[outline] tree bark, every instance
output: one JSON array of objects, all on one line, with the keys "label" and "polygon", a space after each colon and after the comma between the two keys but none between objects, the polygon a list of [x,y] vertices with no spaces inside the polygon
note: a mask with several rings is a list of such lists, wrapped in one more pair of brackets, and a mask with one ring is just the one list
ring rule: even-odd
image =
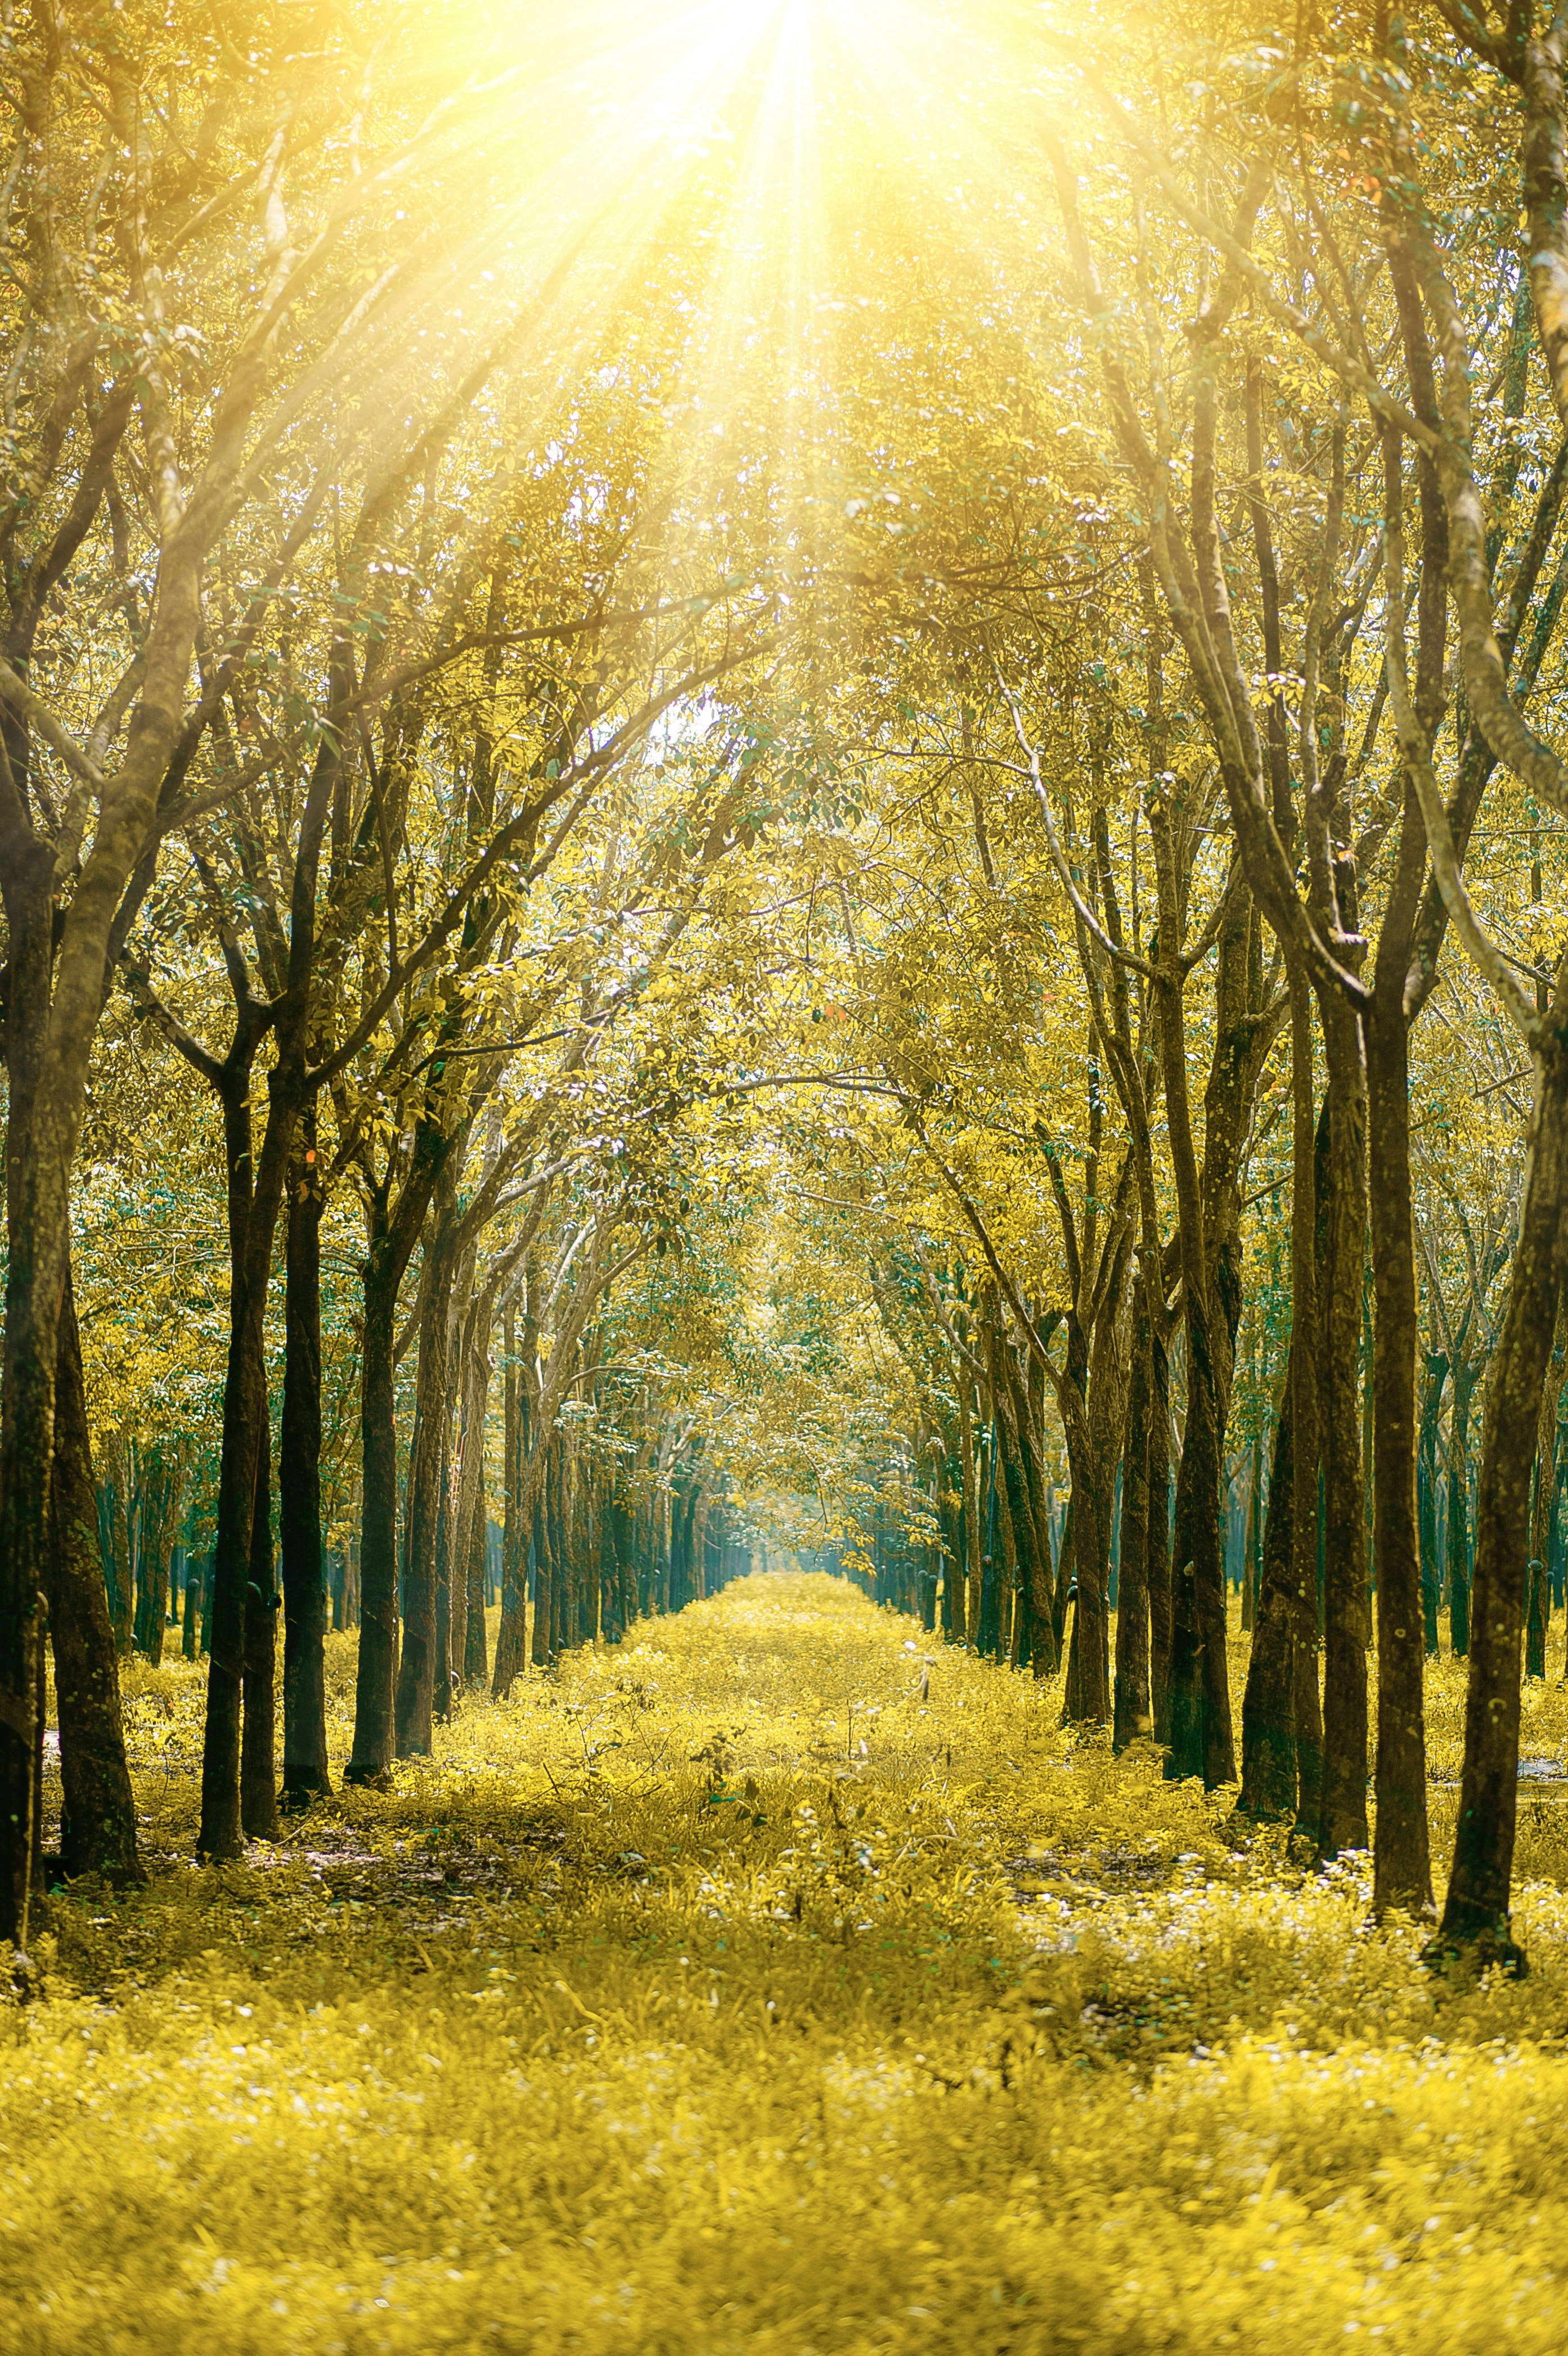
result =
[{"label": "tree bark", "polygon": [[1468,1451],[1468,1426],[1474,1391],[1481,1371],[1480,1361],[1462,1354],[1454,1365],[1446,1475],[1446,1521],[1445,1544],[1452,1656],[1466,1658],[1470,1648],[1471,1602],[1471,1574]]},{"label": "tree bark", "polygon": [[393,1701],[398,1657],[397,1569],[397,1465],[394,1349],[397,1297],[407,1259],[396,1251],[383,1197],[371,1203],[370,1248],[364,1274],[361,1354],[362,1499],[360,1570],[360,1633],[352,1756],[343,1771],[346,1783],[385,1784],[389,1780],[394,1743]]},{"label": "tree bark", "polygon": [[1015,1590],[1021,1604],[1022,1631],[1027,1645],[1027,1659],[1038,1676],[1052,1675],[1058,1664],[1057,1642],[1053,1627],[1048,1551],[1036,1526],[1025,1460],[1028,1407],[1027,1395],[1019,1377],[1011,1344],[993,1324],[988,1328],[989,1367],[995,1407],[1001,1466],[1015,1570]]},{"label": "tree bark", "polygon": [[1290,1587],[1293,1607],[1293,1672],[1297,1829],[1316,1843],[1319,1828],[1323,1736],[1319,1687],[1318,1487],[1322,1331],[1318,1301],[1318,1140],[1323,1125],[1315,1112],[1312,1051],[1312,1001],[1305,978],[1290,976],[1293,1100],[1292,1321],[1292,1502]]},{"label": "tree bark", "polygon": [[283,1801],[287,1806],[302,1806],[331,1791],[326,1721],[324,1651],[328,1601],[320,1492],[321,1382],[319,1232],[324,1199],[317,1152],[314,1102],[302,1112],[290,1173],[285,1257],[285,1365],[279,1453],[280,1537],[284,1620]]},{"label": "tree bark", "polygon": [[231,1325],[223,1404],[206,1720],[203,1741],[201,1812],[197,1855],[205,1861],[223,1861],[240,1854],[243,1837],[242,1807],[242,1711],[251,1622],[246,1593],[252,1580],[253,1524],[268,1415],[261,1304],[250,1298],[249,1248],[252,1205],[250,1075],[255,1044],[245,1055],[242,1031],[220,1076],[228,1160],[231,1269]]},{"label": "tree bark", "polygon": [[[1085,1445],[1073,1470],[1075,1492],[1081,1485],[1089,1509],[1077,1522],[1074,1641],[1063,1714],[1071,1720],[1101,1724],[1112,1721],[1109,1614],[1109,1574],[1116,1461],[1125,1428],[1127,1381],[1127,1314],[1130,1237],[1113,1248],[1112,1272],[1102,1280],[1102,1295],[1092,1330],[1085,1420]],[[1036,1517],[1047,1564],[1049,1545],[1043,1495]]]},{"label": "tree bark", "polygon": [[[1414,883],[1408,882],[1403,833],[1394,895],[1409,902],[1403,954],[1385,981],[1385,948],[1380,945],[1372,1009],[1366,1023],[1369,1202],[1373,1283],[1372,1434],[1373,1558],[1377,1567],[1378,1706],[1375,1781],[1374,1912],[1398,1908],[1419,1913],[1433,1912],[1427,1806],[1423,1695],[1424,1627],[1416,1486],[1418,1321],[1410,1156],[1407,1032],[1402,1001],[1404,972],[1426,839],[1421,830]],[[1406,795],[1405,831],[1412,826],[1413,789]]]},{"label": "tree bark", "polygon": [[1439,1654],[1439,1612],[1441,1579],[1437,1537],[1437,1438],[1443,1395],[1450,1365],[1446,1354],[1429,1351],[1424,1361],[1425,1381],[1418,1429],[1418,1494],[1420,1506],[1421,1583],[1424,1655],[1430,1660]]},{"label": "tree bark", "polygon": [[1170,1407],[1168,1348],[1161,1317],[1151,1318],[1149,1357],[1149,1396],[1147,1427],[1147,1509],[1145,1573],[1150,1624],[1150,1697],[1155,1741],[1169,1740],[1169,1669],[1172,1638],[1172,1604],[1170,1566]]},{"label": "tree bark", "polygon": [[1326,1550],[1324,1720],[1318,1847],[1325,1859],[1369,1847],[1366,1507],[1358,1376],[1368,1211],[1366,1162],[1366,1079],[1359,1025],[1347,1002],[1326,991],[1320,1001],[1328,1069],[1326,1254],[1321,1311]]},{"label": "tree bark", "polygon": [[1158,886],[1160,951],[1155,979],[1169,1138],[1175,1173],[1186,1344],[1187,1409],[1177,1483],[1167,1686],[1167,1776],[1201,1776],[1209,1788],[1234,1780],[1234,1755],[1227,1669],[1223,1554],[1219,1526],[1220,1458],[1225,1398],[1215,1351],[1228,1349],[1223,1307],[1211,1282],[1210,1256],[1205,1232],[1205,1194],[1193,1152],[1179,949],[1182,930],[1169,809],[1163,797],[1150,797],[1149,810]]},{"label": "tree bark", "polygon": [[962,1496],[962,1559],[958,1570],[964,1585],[963,1641],[966,1645],[979,1649],[983,1583],[983,1550],[981,1484],[978,1475],[972,1402],[972,1387],[969,1376],[961,1370],[959,1379],[960,1399],[960,1464]]},{"label": "tree bark", "polygon": [[478,1512],[472,1526],[467,1569],[467,1604],[465,1626],[464,1678],[470,1687],[483,1687],[488,1673],[486,1609],[489,1519],[485,1493],[481,1485]]},{"label": "tree bark", "polygon": [[61,1869],[68,1879],[96,1872],[116,1885],[141,1880],[135,1811],[126,1760],[116,1660],[104,1579],[76,1313],[69,1266],[59,1331],[59,1355],[56,1387],[51,1541],[48,1598],[59,1727],[62,1788]]},{"label": "tree bark", "polygon": [[[1509,1898],[1517,1822],[1519,1740],[1521,1710],[1520,1654],[1531,1468],[1545,1370],[1568,1258],[1568,1055],[1560,1029],[1552,1029],[1538,1048],[1535,1093],[1528,1135],[1528,1166],[1511,1285],[1487,1396],[1477,1515],[1475,1590],[1466,1698],[1466,1741],[1453,1861],[1436,1952],[1446,1956],[1457,1947],[1520,1970],[1524,1958],[1510,1936]],[[1552,1015],[1561,1022],[1561,985]]]},{"label": "tree bark", "polygon": [[264,1402],[256,1439],[256,1486],[252,1521],[248,1579],[243,1600],[242,1731],[240,1782],[241,1827],[248,1838],[274,1839],[277,1831],[275,1758],[275,1686],[277,1612],[282,1601],[275,1589],[271,1517],[271,1434]]},{"label": "tree bark", "polygon": [[1262,1565],[1242,1708],[1242,1758],[1239,1811],[1261,1821],[1291,1822],[1297,1807],[1294,1655],[1296,1613],[1293,1582],[1294,1474],[1293,1438],[1294,1387],[1289,1360],[1277,1424],[1262,1540]]},{"label": "tree bark", "polygon": [[1552,1352],[1544,1377],[1537,1430],[1535,1478],[1530,1515],[1529,1580],[1526,1612],[1526,1676],[1544,1679],[1551,1603],[1550,1571],[1552,1525],[1554,1512],[1558,1413],[1568,1366],[1568,1293],[1559,1299]]},{"label": "tree bark", "polygon": [[[52,1457],[59,1315],[69,1265],[69,1177],[85,1085],[87,1035],[74,1042],[77,1086],[68,1091],[48,1087],[54,884],[53,846],[35,837],[18,798],[15,812],[0,808],[0,882],[11,934],[5,999],[8,1105],[5,1137],[7,1250],[0,1408],[0,1938],[26,1950],[38,1831],[43,1733],[38,1704],[43,1600],[50,1579]],[[19,773],[15,744],[5,784]]]},{"label": "tree bark", "polygon": [[527,1569],[527,1536],[521,1517],[524,1440],[514,1312],[509,1300],[503,1313],[503,1395],[504,1398],[503,1494],[504,1517],[501,1569],[501,1611],[497,1640],[493,1693],[503,1699],[523,1667]]},{"label": "tree bark", "polygon": [[448,1160],[436,1193],[434,1236],[428,1247],[418,1351],[414,1434],[409,1475],[409,1555],[404,1605],[403,1647],[396,1685],[395,1731],[397,1757],[427,1756],[432,1749],[434,1687],[436,1666],[436,1560],[451,1390],[450,1380],[451,1300],[456,1257],[456,1187],[453,1162]]},{"label": "tree bark", "polygon": [[395,1163],[365,1190],[369,1246],[363,1278],[364,1314],[361,1365],[362,1525],[360,1559],[360,1630],[352,1756],[343,1771],[346,1783],[387,1786],[396,1742],[395,1698],[399,1682],[395,1327],[398,1294],[434,1192],[449,1157],[459,1151],[466,1130],[448,1134],[435,1119],[424,1119],[415,1127],[409,1168],[392,1208]]},{"label": "tree bark", "polygon": [[1153,1719],[1150,1688],[1150,1614],[1147,1580],[1149,1544],[1149,1437],[1152,1342],[1151,1317],[1144,1277],[1135,1278],[1132,1316],[1132,1344],[1122,1464],[1122,1494],[1116,1633],[1112,1746],[1118,1752],[1133,1740],[1153,1735]]}]

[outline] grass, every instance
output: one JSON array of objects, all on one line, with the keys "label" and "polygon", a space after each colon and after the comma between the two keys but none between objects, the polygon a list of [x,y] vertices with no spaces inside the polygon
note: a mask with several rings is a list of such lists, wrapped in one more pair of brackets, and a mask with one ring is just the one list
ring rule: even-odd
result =
[{"label": "grass", "polygon": [[[0,2351],[365,2355],[465,2349],[858,2356],[864,2351],[1317,2351],[1364,2337],[1387,2348],[1555,2352],[1568,2342],[1568,1834],[1550,1781],[1525,1804],[1520,1908],[1532,1975],[1439,1997],[1419,1966],[1412,1926],[1369,1930],[1358,1864],[1305,1878],[1270,1834],[1241,1840],[1219,1797],[1161,1782],[1155,1761],[1062,1734],[1057,1690],[953,1654],[834,1581],[763,1579],[520,1685],[509,1704],[473,1701],[389,1796],[350,1793],[222,1871],[191,1867],[200,1679],[187,1665],[127,1671],[127,1703],[152,1881],[121,1902],[81,1887],[49,1903],[40,2001],[0,2018]],[[1434,1817],[1452,1816],[1463,1665],[1432,1671]],[[1563,1763],[1568,1713],[1555,1685],[1529,1693],[1526,1751]],[[335,1740],[346,1743],[354,1641],[330,1640]]]}]

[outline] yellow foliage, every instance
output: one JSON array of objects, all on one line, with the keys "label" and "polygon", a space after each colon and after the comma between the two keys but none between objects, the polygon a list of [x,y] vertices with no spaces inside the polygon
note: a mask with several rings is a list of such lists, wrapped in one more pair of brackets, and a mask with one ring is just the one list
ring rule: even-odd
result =
[{"label": "yellow foliage", "polygon": [[[0,2092],[0,2351],[372,2354],[447,2349],[807,2351],[1325,2351],[1362,2332],[1393,2347],[1554,2351],[1568,2331],[1562,2264],[1568,1856],[1550,1827],[1530,1837],[1531,1978],[1436,1998],[1409,1925],[1371,1933],[1358,1873],[1303,1878],[1271,1835],[1237,1839],[1219,1798],[1060,1730],[1058,1688],[950,1652],[840,1582],[760,1578],[463,1712],[389,1797],[349,1793],[221,1872],[188,1867],[199,1675],[183,1663],[126,1678],[139,1799],[158,1853],[150,1888],[119,1901],[81,1888],[53,1904],[42,1998],[13,2019]],[[1441,1663],[1434,1690],[1434,1774],[1448,1771],[1460,1672]],[[354,1640],[330,1639],[329,1708],[340,1759]],[[1528,1742],[1561,1758],[1563,1707],[1538,1697]]]}]

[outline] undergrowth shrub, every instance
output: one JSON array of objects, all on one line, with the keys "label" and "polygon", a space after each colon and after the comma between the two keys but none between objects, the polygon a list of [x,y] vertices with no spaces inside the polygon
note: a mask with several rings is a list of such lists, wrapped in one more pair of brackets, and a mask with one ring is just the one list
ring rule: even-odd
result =
[{"label": "undergrowth shrub", "polygon": [[[152,1877],[120,1899],[81,1884],[51,1901],[38,1951],[43,1998],[0,2019],[0,2350],[396,2356],[442,2349],[862,2356],[862,2351],[1320,2351],[1362,2331],[1391,2347],[1555,2351],[1568,2336],[1559,2260],[1568,2097],[1568,1934],[1556,1809],[1544,1786],[1521,1911],[1532,1976],[1439,1994],[1420,1966],[1416,1925],[1370,1929],[1361,1862],[1306,1877],[1276,1834],[1235,1826],[1227,1796],[1164,1782],[1156,1756],[1061,1730],[1059,1686],[953,1655],[840,1583],[767,1579],[521,1681],[505,1705],[472,1699],[388,1794],[346,1792],[221,1870],[193,1867],[202,1672],[182,1662],[126,1672],[127,1718]],[[329,1643],[329,1712],[340,1758],[352,1707],[352,1639]],[[1562,1702],[1539,1695],[1526,1744],[1562,1759]],[[1436,1764],[1456,1673],[1441,1664]]]}]

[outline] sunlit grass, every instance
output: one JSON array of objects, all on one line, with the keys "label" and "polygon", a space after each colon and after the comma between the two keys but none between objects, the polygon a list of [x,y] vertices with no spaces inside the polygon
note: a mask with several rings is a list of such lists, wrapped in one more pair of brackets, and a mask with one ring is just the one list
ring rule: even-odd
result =
[{"label": "sunlit grass", "polygon": [[[1233,1846],[1225,1804],[1061,1731],[1057,1691],[940,1649],[910,1623],[829,1580],[752,1580],[612,1651],[524,1679],[508,1705],[474,1701],[389,1797],[351,1793],[222,1872],[190,1867],[199,1676],[184,1665],[127,1677],[153,1881],[122,1903],[84,1889],[52,1901],[43,2000],[14,2016],[0,2090],[0,2350],[429,2351],[438,2348],[811,2351],[1321,2350],[1361,2329],[1392,2346],[1555,2351],[1568,2331],[1559,2263],[1568,2105],[1568,1855],[1550,1821],[1534,1836],[1523,1906],[1532,1976],[1437,2002],[1409,1929],[1369,1930],[1362,1875],[1303,1876],[1272,1837]],[[1434,1767],[1456,1742],[1460,1668],[1434,1674]],[[1561,1755],[1562,1698],[1549,1687],[1534,1708],[1530,1743]],[[352,1639],[332,1640],[338,1740],[351,1699]]]}]

